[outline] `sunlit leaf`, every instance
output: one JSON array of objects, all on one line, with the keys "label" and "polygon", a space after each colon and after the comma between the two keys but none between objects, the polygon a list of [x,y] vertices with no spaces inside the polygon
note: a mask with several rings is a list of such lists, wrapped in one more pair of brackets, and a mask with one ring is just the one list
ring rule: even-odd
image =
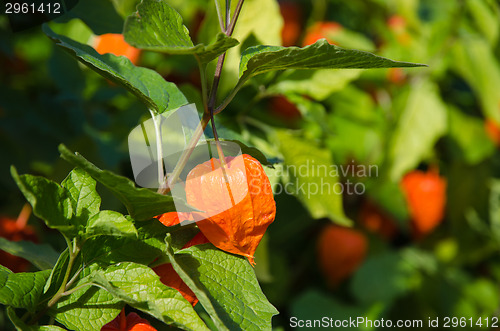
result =
[{"label": "sunlit leaf", "polygon": [[76,235],[77,227],[71,222],[73,210],[68,191],[58,184],[43,177],[28,175],[19,175],[14,167],[11,167],[11,173],[18,186],[32,206],[34,214],[43,220],[50,228],[54,228],[71,237]]},{"label": "sunlit leaf", "polygon": [[146,188],[137,188],[134,183],[130,179],[115,174],[109,171],[100,169],[80,155],[73,153],[63,145],[60,145],[59,150],[63,158],[72,164],[85,170],[96,180],[101,183],[114,193],[119,200],[123,203],[132,217],[138,221],[146,220],[166,212],[175,211],[175,205],[171,196],[163,195],[158,194]]},{"label": "sunlit leaf", "polygon": [[89,237],[94,236],[102,235],[119,236],[137,236],[137,231],[134,226],[132,221],[131,221],[126,218],[121,214],[117,212],[108,210],[103,210],[105,211],[101,211],[89,219],[85,235]]},{"label": "sunlit leaf", "polygon": [[174,256],[171,248],[167,246],[167,253],[175,270],[196,295],[219,329],[248,329],[271,330],[271,317],[277,314],[276,309],[271,305],[263,294],[252,268],[246,259],[218,250],[211,244],[202,244],[178,251]]},{"label": "sunlit leaf", "polygon": [[441,136],[447,131],[447,108],[440,98],[437,88],[432,82],[425,80],[417,83],[413,86],[402,114],[400,116],[398,124],[390,145],[389,157],[392,161],[390,176],[392,180],[397,181],[407,171],[416,167],[423,157],[429,154],[437,140]]},{"label": "sunlit leaf", "polygon": [[102,55],[98,53],[90,46],[79,43],[64,36],[56,34],[46,25],[43,25],[43,30],[56,44],[93,70],[110,80],[118,84],[123,86],[145,103],[150,108],[154,110],[159,114],[171,110],[175,109],[183,105],[187,104],[187,101],[175,84],[165,81],[161,75],[150,69],[135,66],[124,56],[118,57],[112,54],[106,54]]},{"label": "sunlit leaf", "polygon": [[269,46],[258,46],[250,47],[242,53],[239,71],[241,81],[255,75],[274,70],[299,69],[357,69],[380,68],[403,67],[419,67],[424,65],[419,64],[395,61],[366,52],[355,50],[341,48],[337,46],[329,44],[324,38],[311,45],[303,48],[293,47]]},{"label": "sunlit leaf", "polygon": [[101,202],[101,198],[96,191],[96,182],[91,176],[81,169],[77,168],[70,172],[70,173],[61,184],[62,187],[66,188],[69,194],[69,198],[71,202],[74,216],[73,219],[80,224],[85,225],[87,224],[87,220],[94,215],[99,212]]},{"label": "sunlit leaf", "polygon": [[288,193],[293,193],[307,208],[314,218],[319,218],[328,217],[340,224],[349,225],[351,222],[344,214],[342,203],[342,193],[345,188],[339,181],[339,172],[337,168],[332,167],[334,164],[329,151],[317,147],[312,143],[306,140],[284,131],[276,131],[276,137],[280,144],[280,150],[283,155],[285,166],[289,173],[292,182],[286,185]]},{"label": "sunlit leaf", "polygon": [[160,282],[159,276],[150,268],[146,266],[128,262],[110,266],[104,270],[99,272],[97,277],[90,275],[89,279],[105,287],[109,292],[123,300],[131,306],[147,313],[168,324],[170,324],[190,330],[208,330],[189,302],[185,300],[181,294],[176,290],[168,287]]}]

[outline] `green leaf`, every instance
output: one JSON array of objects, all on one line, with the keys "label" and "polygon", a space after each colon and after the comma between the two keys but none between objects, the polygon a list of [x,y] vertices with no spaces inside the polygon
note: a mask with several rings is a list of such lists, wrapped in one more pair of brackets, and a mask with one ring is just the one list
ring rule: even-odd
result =
[{"label": "green leaf", "polygon": [[476,117],[467,115],[458,109],[449,107],[449,134],[453,140],[457,145],[457,149],[456,158],[463,158],[467,163],[472,165],[480,162],[494,154],[496,149],[494,144],[488,135],[485,129],[484,120]]},{"label": "green leaf", "polygon": [[133,222],[124,217],[123,215],[117,212],[108,210],[104,210],[95,215],[89,219],[85,235],[88,237],[103,235],[116,236],[133,236],[137,237],[137,231],[134,226]]},{"label": "green leaf", "polygon": [[[359,163],[367,165],[376,165],[382,160],[384,152],[383,137],[386,133],[373,122],[365,122],[352,119],[348,117],[335,114],[329,115],[329,123],[332,131],[336,134],[328,140],[327,143],[335,158],[341,164],[346,164],[354,160]],[[356,136],[356,140],[351,138]]]},{"label": "green leaf", "polygon": [[84,226],[87,224],[87,220],[99,212],[101,202],[101,198],[96,191],[96,182],[91,176],[81,169],[76,168],[70,172],[70,173],[61,184],[69,193],[69,198],[71,202],[75,222]]},{"label": "green leaf", "polygon": [[418,271],[413,263],[403,257],[401,253],[393,252],[389,252],[376,256],[367,259],[354,275],[351,284],[351,288],[352,292],[360,303],[367,304],[372,304],[378,302],[389,304],[398,297],[406,293],[419,284],[421,280]]},{"label": "green leaf", "polygon": [[[283,26],[283,19],[280,13],[280,7],[278,1],[272,0],[245,0],[232,36],[243,43],[241,44],[226,52],[224,66],[218,90],[218,95],[222,96],[227,94],[234,86],[238,80],[238,71],[240,60],[240,53],[245,49],[243,44],[252,45],[260,44],[271,45],[281,45],[281,33]],[[213,41],[214,37],[220,30],[218,19],[216,13],[215,5],[209,5],[207,9],[206,16],[200,29],[197,37],[203,42],[208,43]],[[228,1],[233,13],[238,1]]]},{"label": "green leaf", "polygon": [[92,238],[85,242],[83,257],[83,262],[87,265],[94,263],[105,266],[122,262],[133,262],[145,265],[148,265],[160,257],[163,257],[166,246],[164,238],[168,231],[175,231],[175,248],[181,249],[200,230],[190,227],[180,226],[166,227],[156,219],[152,219],[144,222],[137,223],[138,238],[128,237],[123,237],[101,236]]},{"label": "green leaf", "polygon": [[454,70],[459,73],[471,87],[477,95],[480,101],[483,114],[487,117],[495,120],[495,122],[500,123],[500,114],[499,110],[500,97],[498,93],[498,86],[500,86],[500,62],[495,54],[493,49],[486,40],[476,35],[466,35],[453,44],[452,53],[453,58],[451,63]]},{"label": "green leaf", "polygon": [[261,240],[254,255],[256,263],[255,268],[255,272],[257,279],[261,282],[265,283],[269,283],[273,281],[273,276],[271,271],[270,256],[271,253],[269,241],[269,235],[264,235]]},{"label": "green leaf", "polygon": [[[226,141],[235,143],[239,145],[241,149],[242,154],[247,154],[258,160],[262,165],[271,166],[272,166],[272,163],[268,161],[266,157],[261,151],[254,147],[250,147],[238,140],[234,140],[220,139],[222,141]],[[208,139],[208,141],[212,141],[212,139]]]},{"label": "green leaf", "polygon": [[56,44],[90,68],[106,78],[126,88],[137,97],[158,114],[175,109],[183,105],[187,104],[187,100],[175,84],[165,81],[161,75],[154,71],[146,68],[136,67],[124,56],[118,57],[112,54],[99,55],[92,47],[79,43],[64,36],[56,34],[46,25],[43,25],[43,30]]},{"label": "green leaf", "polygon": [[489,209],[490,227],[489,232],[498,243],[500,243],[500,180],[496,179],[492,179],[490,185]]},{"label": "green leaf", "polygon": [[[107,288],[109,292],[118,296],[121,300],[125,300],[130,306],[143,311],[166,323],[191,330],[208,330],[204,323],[196,313],[191,305],[178,291],[167,286],[161,283],[158,275],[150,267],[134,263],[127,262],[110,266],[101,272],[95,277],[89,276],[92,280]],[[105,278],[106,282],[103,282],[99,275]]]},{"label": "green leaf", "polygon": [[32,206],[34,214],[45,222],[48,227],[56,229],[68,236],[73,237],[76,233],[76,226],[70,222],[72,215],[72,205],[67,190],[58,184],[43,177],[28,175],[19,175],[14,167],[11,167],[11,173],[18,186],[26,198]]},{"label": "green leaf", "polygon": [[466,5],[477,27],[488,40],[492,47],[495,46],[499,36],[500,27],[498,7],[494,8],[494,3],[492,0],[489,5],[487,1],[466,0]]},{"label": "green leaf", "polygon": [[5,267],[0,265],[0,303],[9,306],[16,308],[24,308],[31,312],[33,312],[39,301],[40,296],[43,292],[44,286],[50,274],[51,270],[46,270],[30,273],[13,273]]},{"label": "green leaf", "polygon": [[461,286],[460,296],[457,301],[452,312],[454,316],[479,316],[476,318],[483,318],[484,320],[489,316],[494,315],[500,303],[500,298],[496,289],[498,285],[490,279],[479,276],[478,279],[469,279],[466,283]]},{"label": "green leaf", "polygon": [[[167,248],[167,253],[175,270],[193,291],[205,309],[210,314],[218,329],[228,329],[232,330],[241,329],[271,330],[271,318],[279,312],[268,302],[261,289],[253,269],[245,258],[226,253],[217,249],[211,244],[202,244],[178,251],[174,256],[171,246]],[[167,236],[167,243],[170,237]]]},{"label": "green leaf", "polygon": [[294,93],[302,95],[304,94],[318,100],[323,100],[331,94],[342,89],[353,80],[359,77],[362,71],[354,69],[352,70],[341,70],[323,69],[321,70],[308,71],[302,70],[286,72],[278,77],[275,83],[268,87],[268,92],[271,93],[281,94]]},{"label": "green leaf", "polygon": [[338,181],[339,173],[334,163],[328,150],[318,148],[315,144],[307,140],[293,135],[282,130],[276,132],[276,138],[279,142],[280,146],[280,150],[283,155],[285,164],[290,176],[291,183],[286,183],[285,186],[290,191],[305,205],[314,218],[319,218],[328,217],[337,223],[345,225],[350,225],[351,221],[344,215],[341,192],[346,188]]},{"label": "green leaf", "polygon": [[194,45],[189,35],[189,31],[182,23],[182,17],[171,7],[164,0],[143,0],[138,6],[138,11],[127,18],[124,28],[124,32],[125,40],[130,44],[136,47],[143,49],[162,52],[170,54],[192,54],[200,58],[201,62],[205,63],[209,62],[228,49],[235,46],[239,43],[236,39],[229,37],[222,33],[219,33],[215,42],[207,46],[203,44]]},{"label": "green leaf", "polygon": [[83,258],[85,264],[97,263],[103,266],[123,262],[134,262],[146,265],[152,262],[157,258],[162,255],[162,251],[155,246],[150,244],[148,240],[139,240],[129,237],[100,236],[89,239],[85,244],[85,249]]},{"label": "green leaf", "polygon": [[367,195],[380,206],[383,210],[388,212],[396,218],[400,230],[409,231],[409,213],[406,198],[398,182],[394,182],[388,179],[385,174],[381,174],[380,177],[371,177],[365,182]]},{"label": "green leaf", "polygon": [[67,269],[69,260],[69,251],[67,247],[59,256],[56,263],[52,269],[48,279],[44,287],[44,294],[43,299],[49,300],[57,291],[60,287],[62,283],[66,269]]},{"label": "green leaf", "polygon": [[62,331],[66,330],[62,328],[54,325],[45,325],[41,326],[35,325],[28,325],[24,322],[16,315],[15,310],[15,309],[11,307],[7,307],[7,313],[9,318],[16,328],[17,330],[22,331]]},{"label": "green leaf", "polygon": [[425,65],[412,63],[395,61],[366,52],[348,49],[344,49],[334,45],[329,44],[325,39],[321,39],[314,44],[303,48],[293,47],[269,46],[254,46],[249,48],[242,53],[239,71],[240,75],[240,81],[245,80],[255,75],[274,70],[299,69],[357,69],[380,68],[403,67],[419,67]]},{"label": "green leaf", "polygon": [[[175,271],[188,286],[192,290],[196,297],[210,316],[213,322],[218,330],[229,330],[219,316],[219,312],[217,311],[208,295],[202,286],[195,279],[191,278],[191,275],[187,272],[187,268],[182,267],[175,259],[174,252],[172,244],[172,238],[170,234],[167,234],[165,241],[167,245],[166,250],[167,256],[173,267]],[[198,269],[198,266],[195,268]]]},{"label": "green leaf", "polygon": [[146,220],[166,212],[175,211],[175,205],[171,196],[161,195],[144,188],[137,188],[133,182],[129,179],[115,174],[109,171],[99,169],[94,165],[78,154],[74,154],[63,145],[59,145],[59,150],[63,159],[74,165],[83,169],[87,172],[96,180],[112,191],[115,195],[125,206],[133,219],[140,221]]},{"label": "green leaf", "polygon": [[17,242],[10,241],[4,238],[0,237],[0,249],[5,251],[13,255],[21,257],[29,261],[41,270],[52,269],[57,261],[59,254],[50,246],[46,244],[36,244],[32,242],[28,241],[15,241]]},{"label": "green leaf", "polygon": [[398,181],[404,173],[416,167],[421,160],[429,154],[437,140],[441,136],[447,131],[447,110],[446,106],[442,101],[437,88],[431,81],[424,80],[416,83],[412,88],[405,107],[399,119],[398,125],[392,137],[389,152],[389,156],[392,161],[390,176],[391,180]]},{"label": "green leaf", "polygon": [[[316,290],[307,290],[296,298],[291,305],[291,316],[297,317],[297,320],[320,320],[325,316],[331,316],[333,311],[335,315],[335,320],[345,320],[354,319],[354,316],[362,316],[367,319],[373,320],[378,319],[383,306],[379,305],[374,305],[370,307],[359,305],[348,304],[332,296],[327,293]],[[299,330],[306,330],[311,329],[304,325],[304,327],[293,328]],[[345,329],[351,329],[346,327]],[[366,330],[364,328],[359,329]]]}]

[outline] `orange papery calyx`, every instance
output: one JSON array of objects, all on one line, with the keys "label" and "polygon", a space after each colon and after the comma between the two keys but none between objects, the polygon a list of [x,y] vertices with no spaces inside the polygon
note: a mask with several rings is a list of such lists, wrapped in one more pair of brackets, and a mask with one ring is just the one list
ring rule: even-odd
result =
[{"label": "orange papery calyx", "polygon": [[445,178],[440,176],[437,169],[431,169],[426,172],[418,170],[411,171],[402,178],[401,182],[401,186],[406,198],[416,238],[421,238],[434,230],[443,220],[445,212],[446,198],[446,192],[447,182]]},{"label": "orange papery calyx", "polygon": [[101,54],[111,53],[117,56],[124,56],[128,58],[132,63],[136,65],[138,63],[141,52],[141,50],[134,47],[130,45],[124,40],[124,36],[121,34],[115,34],[109,33],[94,37],[93,45],[97,52]]},{"label": "orange papery calyx", "polygon": [[196,224],[208,240],[216,247],[227,252],[247,257],[250,263],[254,265],[254,253],[267,228],[274,220],[276,212],[276,207],[270,182],[261,164],[250,155],[244,154],[236,157],[225,157],[226,165],[222,166],[219,160],[214,158],[196,166],[189,173],[186,179],[185,191],[187,203],[204,212],[182,213],[167,213],[157,217],[165,226],[172,226],[184,220],[197,220]]}]

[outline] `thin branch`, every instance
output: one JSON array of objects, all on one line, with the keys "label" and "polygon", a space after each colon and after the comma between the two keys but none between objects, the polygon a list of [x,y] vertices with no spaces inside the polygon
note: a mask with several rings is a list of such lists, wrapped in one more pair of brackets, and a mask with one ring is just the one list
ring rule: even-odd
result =
[{"label": "thin branch", "polygon": [[234,30],[236,22],[239,16],[244,0],[239,0],[236,7],[233,17],[227,29],[227,33],[225,33],[229,36],[231,36]]},{"label": "thin branch", "polygon": [[197,62],[200,74],[201,85],[202,91],[202,100],[204,108],[204,112],[208,114],[208,100],[207,102],[208,94],[207,80],[206,73],[206,69],[207,65],[202,63],[198,56],[196,54],[195,57],[197,61]]},{"label": "thin branch", "polygon": [[214,78],[212,85],[208,102],[208,112],[212,112],[215,105],[216,100],[216,96],[219,83],[222,70],[225,58],[225,53],[224,53],[219,56],[215,71]]},{"label": "thin branch", "polygon": [[225,10],[226,18],[225,24],[226,23],[224,31],[227,35],[229,20],[230,22],[231,1],[230,0],[226,0],[226,6]]},{"label": "thin branch", "polygon": [[85,283],[80,285],[76,287],[61,293],[61,297],[67,296],[70,295],[75,292],[85,287],[90,286],[97,286],[97,285],[91,282],[92,283]]},{"label": "thin branch", "polygon": [[74,275],[68,282],[65,289],[66,290],[71,286],[83,270],[84,270],[85,266],[83,265]]},{"label": "thin branch", "polygon": [[[226,53],[224,53],[219,56],[215,72],[212,86],[208,103],[208,108],[209,112],[213,112],[215,106],[217,90],[219,85],[220,78],[224,62]],[[226,34],[227,36],[231,36],[234,31],[235,25],[240,13],[244,0],[239,0],[236,7],[233,17],[227,29]]]}]

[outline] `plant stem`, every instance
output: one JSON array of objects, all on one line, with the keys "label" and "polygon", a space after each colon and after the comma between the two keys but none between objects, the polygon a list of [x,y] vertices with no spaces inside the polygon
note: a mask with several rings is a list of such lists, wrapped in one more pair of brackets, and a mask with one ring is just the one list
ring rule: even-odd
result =
[{"label": "plant stem", "polygon": [[45,308],[40,311],[30,320],[29,324],[33,324],[37,322],[43,315],[63,297],[66,290],[68,286],[68,282],[73,266],[80,251],[80,246],[76,243],[76,238],[71,241],[65,236],[64,237],[68,246],[69,256],[68,265],[61,285],[56,293],[50,300]]},{"label": "plant stem", "polygon": [[[216,100],[216,96],[221,74],[225,58],[225,52],[219,56],[215,71],[213,83],[211,88],[210,97],[208,103],[208,107],[209,111],[214,108]],[[240,13],[244,0],[239,0],[237,5],[235,11],[234,15],[230,22],[228,28],[224,31],[227,36],[231,36],[234,31],[235,25]],[[228,6],[228,4],[225,5]]]},{"label": "plant stem", "polygon": [[160,124],[160,125],[159,125],[154,113],[150,108],[149,110],[154,124],[156,139],[157,155],[158,179],[158,183],[159,187],[163,187],[164,185],[165,178],[163,170],[163,157],[162,146],[161,141],[162,143],[161,133],[161,115],[159,116]]},{"label": "plant stem", "polygon": [[217,91],[219,83],[223,65],[225,58],[225,52],[219,56],[216,68],[210,96],[207,107],[210,116],[214,137],[216,144],[220,162],[224,169],[226,165],[225,159],[219,140],[215,125],[214,116],[214,109],[216,98]]},{"label": "plant stem", "polygon": [[218,60],[215,71],[214,78],[211,89],[207,107],[208,107],[208,111],[211,112],[215,106],[217,90],[218,88],[221,74],[225,58],[225,52],[218,57]]},{"label": "plant stem", "polygon": [[206,65],[202,64],[202,63],[198,56],[195,56],[197,61],[200,74],[201,85],[202,91],[202,100],[204,108],[204,113],[208,113],[208,100],[207,102],[208,94],[207,80],[206,73]]},{"label": "plant stem", "polygon": [[[213,83],[211,88],[210,97],[208,103],[208,111],[209,111],[212,124],[212,129],[218,152],[220,161],[223,168],[226,166],[226,162],[219,140],[217,132],[215,125],[214,116],[214,109],[216,101],[216,97],[221,75],[226,53],[224,53],[219,56],[215,71]],[[230,1],[226,1],[226,16],[227,14],[226,25],[228,21],[229,24],[224,32],[225,32],[227,36],[231,36],[234,31],[235,25],[240,13],[244,0],[239,0],[236,7],[233,17],[229,23],[230,9]]]},{"label": "plant stem", "polygon": [[221,30],[225,33],[227,32],[227,28],[229,23],[230,18],[231,4],[231,0],[226,0],[226,4],[225,13],[226,14],[225,27],[225,28]]},{"label": "plant stem", "polygon": [[82,266],[74,275],[68,282],[66,286],[66,288],[69,288],[74,282],[83,270],[85,267],[86,266]]},{"label": "plant stem", "polygon": [[91,282],[92,283],[88,283],[82,284],[64,292],[61,295],[61,297],[70,295],[75,292],[85,287],[90,286],[94,286],[95,284]]},{"label": "plant stem", "polygon": [[232,19],[227,29],[226,34],[229,36],[231,36],[234,30],[236,22],[239,16],[244,0],[239,0],[236,7],[233,18]]},{"label": "plant stem", "polygon": [[224,21],[220,8],[218,0],[214,0],[216,8],[218,18],[221,30],[221,31],[225,33],[225,28]]}]

